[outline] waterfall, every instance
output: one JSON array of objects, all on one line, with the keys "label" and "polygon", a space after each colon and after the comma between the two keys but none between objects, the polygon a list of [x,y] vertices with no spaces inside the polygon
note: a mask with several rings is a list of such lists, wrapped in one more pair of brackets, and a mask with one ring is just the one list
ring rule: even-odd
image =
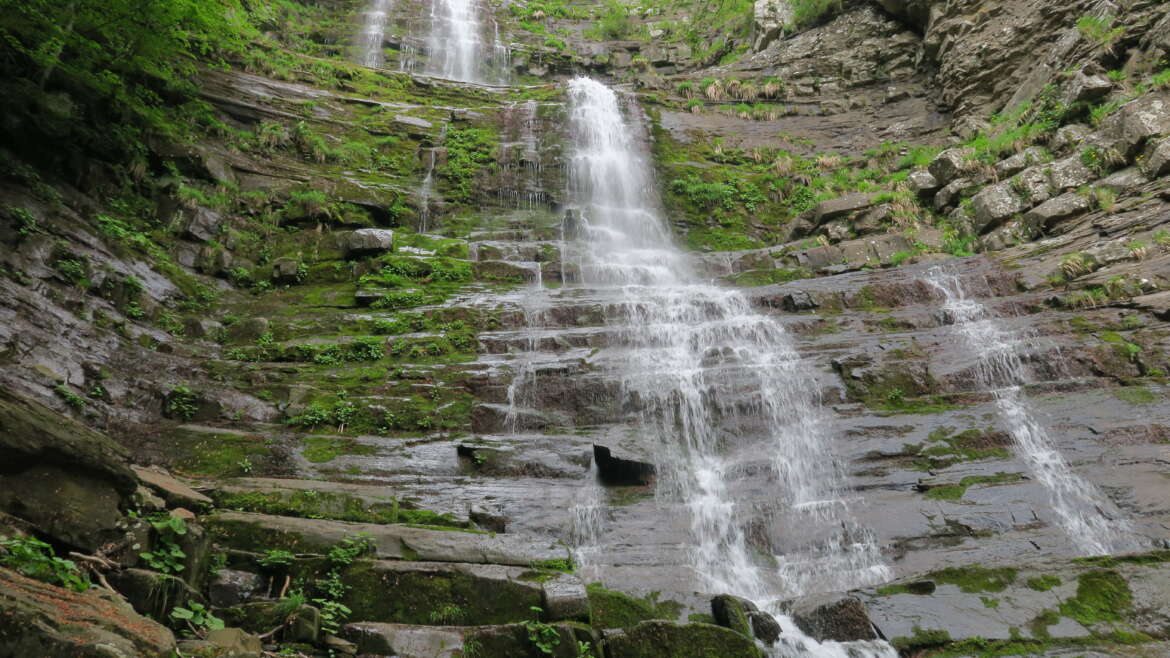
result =
[{"label": "waterfall", "polygon": [[977,357],[979,383],[992,391],[1000,415],[1015,445],[1015,452],[1028,468],[1033,477],[1047,489],[1058,521],[1079,551],[1086,555],[1100,555],[1137,550],[1141,544],[1130,524],[1109,500],[1092,484],[1075,473],[1031,409],[1022,390],[1028,378],[1022,357],[1026,337],[1005,330],[990,315],[983,304],[967,297],[958,276],[933,267],[926,281],[941,293],[945,300],[944,311],[955,325],[968,349]]},{"label": "waterfall", "polygon": [[427,39],[428,61],[425,74],[456,81],[479,83],[507,83],[506,68],[509,55],[499,38],[498,25],[494,29],[494,37],[489,52],[485,44],[480,17],[480,10],[475,0],[432,0],[429,35]]},{"label": "waterfall", "polygon": [[[821,408],[815,371],[801,359],[783,327],[753,310],[740,292],[703,283],[671,240],[662,215],[648,158],[639,140],[639,115],[608,87],[584,77],[569,83],[570,123],[574,147],[569,163],[569,199],[579,207],[579,238],[569,246],[577,251],[583,285],[609,293],[608,316],[626,408],[638,409],[638,434],[652,438],[658,450],[660,499],[680,501],[689,514],[692,539],[691,566],[705,591],[744,596],[779,614],[779,601],[812,591],[842,591],[888,579],[892,573],[883,563],[872,532],[858,526],[849,510],[842,466],[829,449],[828,424]],[[775,655],[848,655],[836,643],[815,644],[781,616],[786,638]],[[744,528],[759,521],[789,547],[780,554]],[[894,655],[884,643],[849,647],[857,655]],[[740,504],[762,488],[768,492],[763,503]]]},{"label": "waterfall", "polygon": [[365,66],[375,68],[383,65],[383,45],[389,10],[391,5],[391,0],[370,0],[369,6],[363,14],[364,18],[362,31],[358,40],[358,64]]}]

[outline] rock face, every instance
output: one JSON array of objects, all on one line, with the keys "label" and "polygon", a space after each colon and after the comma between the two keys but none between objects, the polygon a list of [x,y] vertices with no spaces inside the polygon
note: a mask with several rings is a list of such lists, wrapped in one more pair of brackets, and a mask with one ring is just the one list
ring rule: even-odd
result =
[{"label": "rock face", "polygon": [[0,476],[0,509],[30,522],[39,530],[70,545],[90,552],[122,535],[116,527],[137,485],[137,480],[127,464],[126,451],[111,440],[74,422],[64,419],[42,405],[0,388],[0,454],[4,455],[5,467]]},{"label": "rock face", "polygon": [[175,652],[175,640],[170,630],[149,619],[139,616],[126,604],[95,592],[75,593],[24,577],[0,567],[0,656],[136,656],[164,658]]},{"label": "rock face", "polygon": [[803,632],[819,641],[830,640],[844,642],[874,639],[878,637],[869,618],[865,607],[859,599],[848,596],[840,597],[818,597],[810,599],[802,599],[792,611],[793,620]]},{"label": "rock face", "polygon": [[774,40],[783,34],[784,30],[794,23],[794,13],[788,0],[756,0],[753,7],[752,42],[752,49],[757,52],[764,49]]},{"label": "rock face", "polygon": [[660,656],[674,656],[678,658],[732,658],[763,658],[764,654],[749,638],[723,627],[704,624],[678,625],[666,622],[646,621],[626,630],[611,633],[606,636],[607,655],[617,658],[654,658]]}]

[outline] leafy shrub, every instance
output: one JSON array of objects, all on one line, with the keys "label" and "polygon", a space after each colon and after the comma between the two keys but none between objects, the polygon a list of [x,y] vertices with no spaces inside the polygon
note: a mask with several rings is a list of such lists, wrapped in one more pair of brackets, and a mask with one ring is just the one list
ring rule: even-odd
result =
[{"label": "leafy shrub", "polygon": [[0,564],[29,577],[79,592],[87,591],[90,579],[81,572],[73,561],[57,557],[51,545],[35,538],[26,536],[0,540]]}]

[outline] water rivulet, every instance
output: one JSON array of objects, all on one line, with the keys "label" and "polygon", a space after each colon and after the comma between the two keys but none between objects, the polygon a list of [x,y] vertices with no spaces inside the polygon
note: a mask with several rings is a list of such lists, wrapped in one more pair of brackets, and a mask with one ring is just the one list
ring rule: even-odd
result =
[{"label": "water rivulet", "polygon": [[363,26],[357,40],[357,59],[359,64],[370,67],[377,67],[383,65],[383,45],[391,0],[372,0],[363,15]]},{"label": "water rivulet", "polygon": [[[690,562],[696,587],[711,592],[727,592],[750,598],[775,610],[779,600],[814,591],[838,591],[880,581],[889,575],[871,533],[853,521],[842,469],[828,442],[829,421],[819,405],[815,375],[794,349],[792,340],[778,323],[754,310],[738,291],[702,283],[667,235],[640,135],[636,107],[596,80],[578,78],[569,83],[571,147],[568,197],[579,207],[580,230],[568,250],[581,271],[582,284],[604,297],[611,334],[608,356],[593,365],[611,368],[620,382],[623,409],[635,417],[636,430],[655,449],[659,470],[659,501],[684,513],[690,524]],[[789,632],[777,655],[832,654],[844,650],[835,645],[817,648],[784,620]],[[857,651],[886,651],[881,647],[853,647]]]},{"label": "water rivulet", "polygon": [[978,359],[978,383],[993,392],[999,413],[1014,443],[1016,451],[1034,476],[1048,491],[1057,520],[1081,554],[1099,555],[1136,550],[1140,543],[1128,522],[1116,508],[1097,488],[1074,472],[1028,404],[1021,388],[1028,380],[1023,358],[1023,337],[1006,330],[989,315],[984,305],[966,296],[960,278],[936,268],[931,271],[927,282],[945,297],[944,311],[957,328],[967,349]]}]

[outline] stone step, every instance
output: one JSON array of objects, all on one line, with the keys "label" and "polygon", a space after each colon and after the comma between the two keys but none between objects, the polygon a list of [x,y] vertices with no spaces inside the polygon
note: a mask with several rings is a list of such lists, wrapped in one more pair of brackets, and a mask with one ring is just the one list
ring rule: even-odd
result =
[{"label": "stone step", "polygon": [[205,523],[220,544],[234,549],[259,553],[272,549],[281,549],[304,554],[324,554],[345,538],[363,534],[371,541],[376,557],[385,559],[527,566],[544,561],[569,559],[569,552],[554,539],[537,537],[454,530],[440,530],[402,525],[386,525],[222,511],[207,518]]}]

